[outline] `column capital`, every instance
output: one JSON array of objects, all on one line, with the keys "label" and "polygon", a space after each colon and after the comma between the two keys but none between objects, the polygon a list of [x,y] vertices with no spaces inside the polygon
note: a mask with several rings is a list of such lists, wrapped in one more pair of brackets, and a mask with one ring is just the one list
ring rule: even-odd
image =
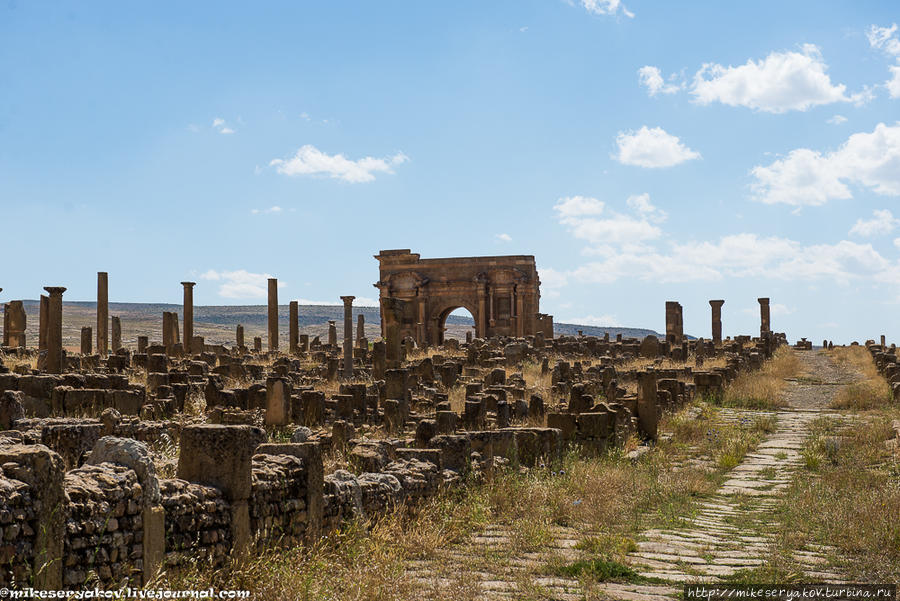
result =
[{"label": "column capital", "polygon": [[765,305],[769,304],[770,299],[767,297],[762,297],[764,298],[759,298],[757,299],[758,301],[761,305]]},{"label": "column capital", "polygon": [[181,284],[186,287],[192,287],[196,285],[196,283],[194,282],[185,281],[181,282]]},{"label": "column capital", "polygon": [[341,300],[346,304],[351,304],[355,298],[355,296],[340,296]]},{"label": "column capital", "polygon": [[44,290],[48,292],[52,296],[60,296],[68,289],[65,287],[44,287]]},{"label": "column capital", "polygon": [[709,304],[712,306],[717,306],[721,307],[724,304],[725,300],[709,300]]}]

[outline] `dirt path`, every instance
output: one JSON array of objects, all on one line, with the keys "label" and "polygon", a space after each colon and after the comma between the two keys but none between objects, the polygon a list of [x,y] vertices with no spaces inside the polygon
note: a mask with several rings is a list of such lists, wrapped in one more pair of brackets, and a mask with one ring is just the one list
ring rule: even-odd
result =
[{"label": "dirt path", "polygon": [[[783,393],[788,406],[777,412],[776,430],[727,475],[726,480],[716,492],[702,502],[696,515],[686,519],[680,528],[647,530],[638,537],[637,550],[627,556],[627,563],[642,575],[662,583],[647,585],[608,583],[592,583],[586,591],[578,580],[533,576],[550,559],[571,561],[580,556],[575,549],[579,535],[573,530],[559,529],[554,544],[542,553],[510,553],[510,535],[500,527],[489,528],[464,545],[449,551],[446,557],[436,562],[420,562],[410,568],[410,574],[438,596],[463,586],[472,598],[533,598],[578,599],[605,597],[638,601],[669,599],[681,592],[680,585],[686,581],[712,581],[764,564],[772,550],[771,513],[781,491],[789,485],[793,473],[803,462],[800,452],[811,422],[820,416],[837,415],[828,411],[828,404],[842,387],[858,379],[859,375],[831,362],[826,354],[817,351],[797,353],[803,364],[803,376],[788,380]],[[822,570],[829,548],[820,547],[796,553],[794,558],[811,581],[840,581],[840,575]],[[721,415],[730,420],[751,419],[764,412],[726,408]]]}]

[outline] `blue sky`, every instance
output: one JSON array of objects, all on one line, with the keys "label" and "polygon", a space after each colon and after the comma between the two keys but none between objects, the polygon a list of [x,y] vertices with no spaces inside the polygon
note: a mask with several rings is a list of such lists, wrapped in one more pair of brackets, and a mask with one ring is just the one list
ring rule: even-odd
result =
[{"label": "blue sky", "polygon": [[339,303],[342,293],[374,299],[379,249],[410,248],[426,257],[495,254],[534,254],[543,279],[542,309],[562,321],[664,329],[664,301],[682,302],[686,332],[709,337],[709,298],[722,298],[725,334],[758,332],[758,295],[773,298],[773,326],[793,338],[859,340],[885,333],[896,338],[900,305],[900,60],[898,2],[651,2],[639,0],[530,0],[453,2],[83,3],[9,0],[0,9],[0,200],[4,249],[0,270],[0,300],[37,297],[43,285],[65,285],[69,300],[93,300],[98,269],[110,272],[110,301],[180,302],[182,279],[194,279],[196,304],[264,303],[265,276],[280,278],[280,299]]}]

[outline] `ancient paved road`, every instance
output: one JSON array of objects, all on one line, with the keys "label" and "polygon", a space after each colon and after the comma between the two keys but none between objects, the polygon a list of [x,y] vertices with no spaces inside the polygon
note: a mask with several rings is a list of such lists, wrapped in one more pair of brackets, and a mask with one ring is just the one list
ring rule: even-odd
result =
[{"label": "ancient paved road", "polygon": [[[490,555],[490,550],[508,547],[508,537],[501,527],[492,528],[476,537],[468,545],[452,550],[442,562],[441,576],[437,576],[433,565],[423,562],[412,566],[410,574],[435,593],[446,592],[456,578],[461,578],[475,598],[538,598],[577,599],[605,597],[638,601],[670,599],[679,593],[683,581],[712,581],[740,570],[762,565],[771,551],[770,527],[771,510],[802,460],[800,450],[807,435],[810,422],[820,416],[829,415],[828,404],[842,387],[858,378],[858,374],[835,364],[822,352],[798,352],[804,367],[804,377],[788,381],[783,394],[789,406],[777,412],[777,429],[726,476],[726,480],[712,496],[704,500],[695,516],[685,520],[683,527],[669,530],[647,530],[638,537],[637,550],[627,557],[628,563],[641,574],[662,580],[669,584],[645,585],[603,583],[592,585],[586,592],[576,580],[526,576],[538,562],[547,560],[547,554],[524,554],[491,566],[491,562],[472,562],[472,554]],[[822,570],[828,548],[819,547],[796,553],[794,557],[810,580],[838,581],[841,576]],[[566,558],[576,557],[574,546],[578,535],[573,531],[560,529],[552,554]],[[722,411],[727,419],[750,419],[763,412],[732,409]],[[464,574],[448,577],[447,563],[471,566]]]}]

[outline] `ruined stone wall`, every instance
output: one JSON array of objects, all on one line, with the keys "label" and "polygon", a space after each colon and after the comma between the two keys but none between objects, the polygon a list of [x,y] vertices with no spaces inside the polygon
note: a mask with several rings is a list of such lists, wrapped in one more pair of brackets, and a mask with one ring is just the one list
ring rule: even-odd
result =
[{"label": "ruined stone wall", "polygon": [[181,479],[164,479],[159,482],[165,516],[165,562],[167,567],[176,567],[194,559],[214,568],[223,566],[232,547],[231,526],[231,508],[221,490],[214,487],[191,483]]},{"label": "ruined stone wall", "polygon": [[67,587],[96,586],[102,589],[111,589],[126,583],[140,586],[143,566],[143,527],[141,511],[143,503],[143,492],[135,471],[126,467],[110,463],[80,467],[66,473],[64,483],[65,491],[68,498],[65,541],[63,582]]},{"label": "ruined stone wall", "polygon": [[37,522],[31,486],[16,477],[24,477],[26,481],[30,481],[28,474],[22,475],[17,464],[0,465],[0,586],[12,588],[31,581],[35,550],[35,533],[40,526]]},{"label": "ruined stone wall", "polygon": [[252,488],[249,503],[250,529],[256,539],[256,546],[261,549],[277,544],[288,546],[300,544],[306,535],[309,527],[309,515],[307,507],[309,467],[302,459],[293,456],[281,455],[258,454],[252,458]]}]

